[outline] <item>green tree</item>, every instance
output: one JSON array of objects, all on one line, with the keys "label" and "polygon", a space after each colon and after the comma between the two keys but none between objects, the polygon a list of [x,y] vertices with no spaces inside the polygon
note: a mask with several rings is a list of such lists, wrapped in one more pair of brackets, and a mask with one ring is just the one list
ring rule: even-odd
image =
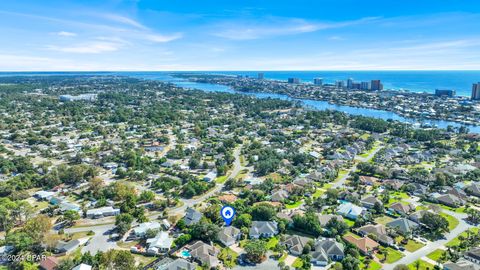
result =
[{"label": "green tree", "polygon": [[264,258],[267,251],[266,245],[263,241],[256,239],[254,240],[248,240],[244,247],[248,260],[255,263],[260,263]]}]

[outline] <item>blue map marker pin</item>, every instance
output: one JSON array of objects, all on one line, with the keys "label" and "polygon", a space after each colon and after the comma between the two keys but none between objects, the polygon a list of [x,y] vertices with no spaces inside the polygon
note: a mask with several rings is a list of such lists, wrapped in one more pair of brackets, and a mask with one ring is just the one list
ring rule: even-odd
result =
[{"label": "blue map marker pin", "polygon": [[235,211],[233,207],[229,206],[225,206],[221,209],[220,213],[225,222],[227,226],[230,226],[231,223],[235,214]]}]

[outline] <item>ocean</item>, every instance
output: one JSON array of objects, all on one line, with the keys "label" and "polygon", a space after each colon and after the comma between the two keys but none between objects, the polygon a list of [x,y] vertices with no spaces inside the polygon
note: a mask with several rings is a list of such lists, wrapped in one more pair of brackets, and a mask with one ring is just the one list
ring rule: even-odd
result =
[{"label": "ocean", "polygon": [[480,82],[480,70],[477,71],[192,71],[130,72],[0,72],[0,76],[21,75],[50,75],[61,74],[65,75],[86,74],[107,74],[130,75],[136,75],[141,74],[146,77],[151,76],[161,77],[170,73],[193,73],[191,72],[200,73],[234,75],[247,75],[251,77],[257,77],[258,72],[264,72],[265,79],[286,80],[291,77],[300,78],[302,82],[312,82],[314,78],[323,78],[324,83],[333,83],[338,80],[346,80],[351,77],[356,81],[370,81],[376,79],[381,80],[385,89],[400,90],[404,90],[416,92],[421,92],[434,93],[435,89],[455,89],[458,96],[470,96],[473,83]]},{"label": "ocean", "polygon": [[211,71],[209,72],[198,72],[201,73],[239,75],[247,75],[251,77],[257,77],[258,72],[263,72],[265,79],[286,80],[291,77],[300,78],[302,82],[313,82],[313,78],[323,78],[324,83],[333,83],[338,80],[342,80],[346,81],[348,78],[352,78],[356,81],[369,81],[377,79],[381,80],[385,89],[400,90],[404,90],[416,92],[421,92],[434,93],[436,89],[455,89],[458,96],[471,96],[472,83],[480,82],[480,71]]}]

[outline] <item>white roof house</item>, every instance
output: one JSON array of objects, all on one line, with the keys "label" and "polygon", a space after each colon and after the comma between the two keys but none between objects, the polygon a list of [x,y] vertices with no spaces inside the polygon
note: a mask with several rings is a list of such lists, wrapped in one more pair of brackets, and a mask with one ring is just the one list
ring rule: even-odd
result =
[{"label": "white roof house", "polygon": [[83,264],[82,262],[82,264],[75,266],[77,267],[72,268],[72,270],[91,270],[92,268],[93,267],[87,264]]},{"label": "white roof house", "polygon": [[209,182],[214,181],[217,177],[217,173],[215,171],[211,171],[206,175],[204,176],[203,180]]},{"label": "white roof house", "polygon": [[152,222],[147,222],[139,224],[138,226],[133,229],[133,233],[138,237],[141,237],[145,235],[148,230],[159,230],[161,225],[160,224],[160,223],[154,221]]},{"label": "white roof house", "polygon": [[174,239],[169,236],[168,232],[162,231],[156,235],[156,237],[148,239],[147,241],[148,247],[147,252],[150,253],[164,253],[169,251],[173,243]]},{"label": "white roof house", "polygon": [[337,213],[343,216],[354,220],[363,213],[363,212],[367,210],[363,207],[361,207],[351,203],[344,203],[337,207]]},{"label": "white roof house", "polygon": [[88,218],[99,218],[109,216],[115,216],[120,214],[120,209],[114,209],[113,207],[109,206],[107,207],[103,207],[95,209],[89,209],[86,214]]},{"label": "white roof house", "polygon": [[47,191],[42,191],[44,190],[40,191],[39,191],[34,194],[34,197],[40,200],[48,200],[55,195],[55,192]]}]

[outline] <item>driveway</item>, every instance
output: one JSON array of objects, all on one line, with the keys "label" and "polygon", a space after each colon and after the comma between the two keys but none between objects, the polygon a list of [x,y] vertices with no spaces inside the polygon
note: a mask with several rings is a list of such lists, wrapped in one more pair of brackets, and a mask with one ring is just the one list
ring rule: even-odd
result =
[{"label": "driveway", "polygon": [[77,227],[65,229],[65,233],[72,233],[93,231],[96,234],[92,236],[90,240],[86,245],[82,247],[82,253],[90,252],[93,255],[100,251],[106,252],[110,249],[121,249],[117,245],[115,241],[110,241],[108,232],[116,226],[113,224],[108,224],[106,225],[93,226],[85,227]]}]

